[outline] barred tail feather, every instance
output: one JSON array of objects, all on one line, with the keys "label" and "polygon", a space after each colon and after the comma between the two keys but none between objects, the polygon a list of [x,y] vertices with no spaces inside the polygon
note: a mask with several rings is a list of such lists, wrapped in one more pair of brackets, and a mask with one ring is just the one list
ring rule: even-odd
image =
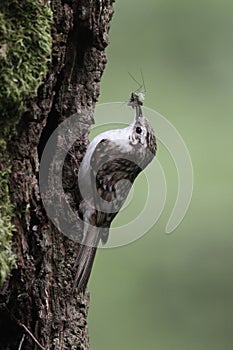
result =
[{"label": "barred tail feather", "polygon": [[94,261],[95,256],[100,237],[99,234],[95,228],[87,232],[86,238],[84,244],[80,245],[79,252],[75,263],[74,268],[76,271],[75,280],[74,278],[73,292],[77,287],[78,291],[84,291],[86,288],[91,272]]},{"label": "barred tail feather", "polygon": [[80,248],[79,254],[76,261],[75,265],[76,269],[76,274],[73,287],[73,292],[77,287],[78,291],[84,291],[88,282],[91,272],[97,248],[95,247],[90,247],[85,245],[81,245]]}]

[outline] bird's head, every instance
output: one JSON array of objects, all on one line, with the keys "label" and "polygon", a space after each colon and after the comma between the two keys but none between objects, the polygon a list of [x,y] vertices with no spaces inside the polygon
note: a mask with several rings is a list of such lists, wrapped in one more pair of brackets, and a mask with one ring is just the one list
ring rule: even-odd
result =
[{"label": "bird's head", "polygon": [[141,108],[142,102],[139,98],[138,94],[132,92],[131,97],[129,103],[132,107],[136,109],[136,114],[134,119],[132,123],[131,124],[131,131],[132,131],[129,138],[130,144],[135,146],[139,149],[138,150],[151,152],[151,153],[153,157],[156,153],[157,146],[156,144],[156,140],[155,136],[154,131],[148,120],[145,116],[143,116],[142,110]]}]

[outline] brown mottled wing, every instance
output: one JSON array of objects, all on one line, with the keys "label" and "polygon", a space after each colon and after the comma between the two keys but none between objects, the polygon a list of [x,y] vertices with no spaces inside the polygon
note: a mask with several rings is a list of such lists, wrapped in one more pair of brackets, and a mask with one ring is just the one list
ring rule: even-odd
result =
[{"label": "brown mottled wing", "polygon": [[107,240],[109,227],[112,221],[122,206],[126,199],[132,185],[136,177],[140,173],[141,169],[138,165],[134,163],[129,154],[121,152],[120,147],[114,142],[107,139],[103,139],[98,143],[92,156],[90,164],[91,166],[93,193],[95,193],[94,200],[96,210],[96,226],[104,228],[101,231],[101,239],[104,244]]}]

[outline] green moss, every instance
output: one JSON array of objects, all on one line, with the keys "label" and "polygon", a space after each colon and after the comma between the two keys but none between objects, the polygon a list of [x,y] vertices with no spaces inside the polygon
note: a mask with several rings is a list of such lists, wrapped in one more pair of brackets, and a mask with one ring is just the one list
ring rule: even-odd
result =
[{"label": "green moss", "polygon": [[0,285],[5,279],[15,262],[15,257],[11,249],[11,242],[12,232],[14,228],[12,224],[13,208],[10,201],[8,189],[8,184],[10,173],[10,162],[7,156],[7,149],[6,144],[8,137],[14,132],[15,127],[21,116],[26,110],[26,101],[36,95],[37,90],[46,74],[49,61],[50,62],[52,41],[51,34],[52,12],[48,5],[43,5],[37,0],[0,0],[0,153],[1,157],[0,164]]},{"label": "green moss", "polygon": [[[11,269],[15,263],[15,257],[11,249],[11,242],[12,232],[14,228],[11,223],[13,212],[13,208],[10,202],[8,190],[8,182],[10,174],[10,166],[8,161],[4,157],[0,165],[0,284],[2,284],[9,273]],[[0,154],[5,154],[6,149],[6,145],[4,141],[0,140]]]},{"label": "green moss", "polygon": [[33,97],[46,74],[47,70],[47,65],[51,56],[51,33],[52,13],[50,8],[46,5],[40,4],[38,0],[1,0],[0,5],[0,102],[0,133],[5,135],[17,122],[20,116],[26,109],[26,100]]}]

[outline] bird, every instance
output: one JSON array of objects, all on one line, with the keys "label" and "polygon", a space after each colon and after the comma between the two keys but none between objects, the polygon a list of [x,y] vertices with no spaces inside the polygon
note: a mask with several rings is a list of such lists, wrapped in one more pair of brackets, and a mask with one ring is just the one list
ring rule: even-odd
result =
[{"label": "bird", "polygon": [[112,221],[119,211],[124,203],[135,179],[142,170],[152,161],[156,154],[157,148],[155,133],[149,121],[142,113],[142,108],[144,97],[143,93],[139,92],[131,92],[130,98],[127,104],[136,110],[135,116],[130,125],[124,128],[105,131],[94,138],[88,146],[78,172],[78,182],[79,188],[82,198],[78,209],[79,215],[83,222],[83,230],[82,239],[79,251],[76,258],[75,267],[76,273],[74,281],[73,290],[85,291],[90,275],[99,242],[106,244],[109,234],[109,229]]}]

